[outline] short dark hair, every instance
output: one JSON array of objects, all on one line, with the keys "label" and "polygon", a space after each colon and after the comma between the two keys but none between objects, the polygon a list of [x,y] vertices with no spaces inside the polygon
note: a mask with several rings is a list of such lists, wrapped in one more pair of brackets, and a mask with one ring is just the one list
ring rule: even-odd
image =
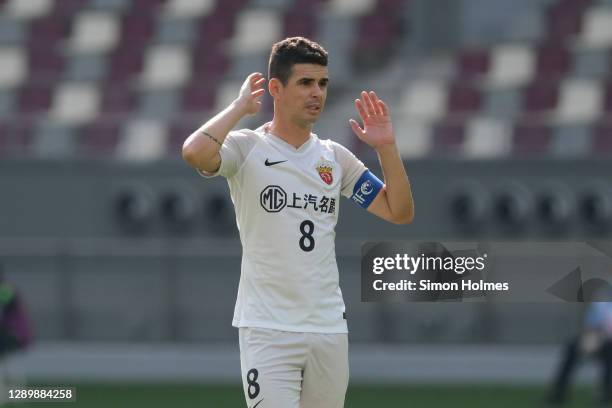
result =
[{"label": "short dark hair", "polygon": [[328,61],[328,53],[322,46],[313,41],[303,37],[291,37],[274,44],[269,58],[268,73],[269,79],[276,78],[280,80],[285,86],[292,72],[293,65],[298,64],[316,64],[327,67]]}]

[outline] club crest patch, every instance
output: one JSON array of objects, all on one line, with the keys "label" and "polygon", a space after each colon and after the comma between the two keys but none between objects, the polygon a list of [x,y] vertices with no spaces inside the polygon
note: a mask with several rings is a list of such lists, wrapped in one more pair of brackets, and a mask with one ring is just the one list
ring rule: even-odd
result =
[{"label": "club crest patch", "polygon": [[333,163],[327,160],[321,159],[317,165],[316,169],[320,177],[326,184],[331,185],[333,182]]}]

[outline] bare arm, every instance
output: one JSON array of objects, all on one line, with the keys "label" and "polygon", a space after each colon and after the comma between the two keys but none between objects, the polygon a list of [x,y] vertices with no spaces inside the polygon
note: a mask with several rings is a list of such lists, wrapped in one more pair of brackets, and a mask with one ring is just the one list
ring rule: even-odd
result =
[{"label": "bare arm", "polygon": [[182,155],[185,161],[192,167],[212,173],[218,170],[221,163],[220,148],[228,134],[245,115],[257,113],[261,107],[261,98],[265,91],[263,87],[265,79],[261,73],[252,73],[247,77],[240,90],[239,96],[227,107],[208,121],[189,136],[183,144]]},{"label": "bare arm", "polygon": [[351,119],[350,124],[355,134],[363,141],[376,150],[383,172],[385,185],[370,205],[368,211],[390,222],[398,224],[406,224],[412,222],[414,218],[414,204],[409,181],[402,161],[396,145],[388,107],[374,92],[362,92],[361,99],[356,100],[355,104],[364,125],[362,129],[355,120]]}]

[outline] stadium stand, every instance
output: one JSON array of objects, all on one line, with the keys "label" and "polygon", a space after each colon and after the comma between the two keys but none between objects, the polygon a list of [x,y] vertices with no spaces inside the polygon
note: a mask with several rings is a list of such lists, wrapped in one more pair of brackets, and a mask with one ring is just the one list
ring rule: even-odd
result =
[{"label": "stadium stand", "polygon": [[[149,140],[137,133],[150,130],[159,146],[144,155],[150,159],[178,156],[178,148],[190,127],[229,100],[246,72],[264,69],[270,43],[289,35],[306,35],[322,41],[332,52],[333,92],[328,109],[337,114],[350,114],[347,105],[362,84],[373,84],[399,65],[402,73],[386,96],[396,113],[397,127],[410,134],[411,140],[400,143],[404,157],[460,155],[478,158],[520,155],[577,156],[609,153],[612,104],[610,77],[612,46],[612,2],[604,0],[542,0],[518,3],[513,29],[476,42],[468,35],[445,53],[443,74],[418,69],[438,60],[436,53],[409,54],[414,41],[412,24],[419,1],[400,0],[290,0],[69,0],[2,1],[0,24],[0,151],[2,155],[69,156],[85,151],[94,156],[129,158],[138,150],[138,140],[147,145]],[[321,128],[348,146],[354,143],[348,130],[322,121]],[[270,101],[253,124],[271,116]]]}]

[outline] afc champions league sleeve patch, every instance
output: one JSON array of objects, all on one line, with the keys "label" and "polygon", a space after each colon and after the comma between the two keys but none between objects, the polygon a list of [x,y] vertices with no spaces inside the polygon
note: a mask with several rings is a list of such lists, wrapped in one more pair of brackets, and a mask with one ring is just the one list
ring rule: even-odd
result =
[{"label": "afc champions league sleeve patch", "polygon": [[355,184],[351,198],[353,201],[362,207],[367,209],[379,192],[383,187],[383,182],[379,179],[370,171],[366,170]]}]

